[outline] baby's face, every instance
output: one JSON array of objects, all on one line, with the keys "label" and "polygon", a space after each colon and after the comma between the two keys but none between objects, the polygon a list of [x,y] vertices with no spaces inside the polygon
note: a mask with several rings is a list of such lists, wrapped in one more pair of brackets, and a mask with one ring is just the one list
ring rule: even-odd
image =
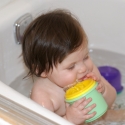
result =
[{"label": "baby's face", "polygon": [[47,76],[48,76],[49,80],[50,80],[54,83],[63,88],[73,83],[77,80],[78,81],[82,81],[88,72],[89,74],[90,70],[91,72],[93,68],[93,63],[90,58],[89,55],[88,48],[85,48],[81,47],[81,48],[74,52],[68,55],[61,63],[57,64],[57,67],[53,67],[53,71],[52,72],[50,71]]}]

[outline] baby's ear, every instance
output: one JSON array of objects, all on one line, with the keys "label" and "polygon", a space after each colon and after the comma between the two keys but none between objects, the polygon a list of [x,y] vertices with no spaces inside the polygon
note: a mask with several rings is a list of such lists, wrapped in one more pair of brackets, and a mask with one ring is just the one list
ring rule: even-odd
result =
[{"label": "baby's ear", "polygon": [[46,72],[42,72],[41,75],[41,77],[46,78],[47,77],[47,73]]}]

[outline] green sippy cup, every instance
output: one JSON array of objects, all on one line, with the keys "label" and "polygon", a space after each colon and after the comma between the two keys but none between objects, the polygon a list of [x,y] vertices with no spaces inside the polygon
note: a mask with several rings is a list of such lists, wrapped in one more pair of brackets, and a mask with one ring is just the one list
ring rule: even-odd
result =
[{"label": "green sippy cup", "polygon": [[65,97],[65,101],[70,104],[72,104],[76,101],[84,97],[85,95],[86,99],[88,98],[92,98],[92,100],[87,106],[87,107],[93,104],[97,104],[95,105],[97,106],[88,113],[91,113],[95,111],[96,113],[97,114],[93,117],[85,121],[86,123],[91,122],[97,119],[103,115],[107,110],[108,106],[106,102],[101,93],[99,93],[96,89],[96,87],[98,83],[92,79],[89,79],[85,80],[81,82],[76,83],[76,84],[67,90],[66,91]]}]

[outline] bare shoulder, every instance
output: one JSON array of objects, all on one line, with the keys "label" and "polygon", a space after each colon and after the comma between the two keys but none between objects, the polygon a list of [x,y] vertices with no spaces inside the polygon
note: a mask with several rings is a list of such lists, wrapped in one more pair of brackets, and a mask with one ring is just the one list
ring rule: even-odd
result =
[{"label": "bare shoulder", "polygon": [[35,82],[31,93],[31,96],[30,96],[32,100],[33,100],[44,107],[54,112],[56,112],[56,113],[61,115],[64,114],[65,108],[64,94],[65,94],[64,90],[56,85],[50,82],[47,81],[49,80],[44,81],[46,80],[39,79],[39,80]]},{"label": "bare shoulder", "polygon": [[39,104],[48,109],[52,111],[54,111],[53,101],[52,103],[51,98],[51,97],[46,87],[40,83],[39,84],[40,81],[37,82],[33,84],[35,85],[33,86],[30,98]]}]

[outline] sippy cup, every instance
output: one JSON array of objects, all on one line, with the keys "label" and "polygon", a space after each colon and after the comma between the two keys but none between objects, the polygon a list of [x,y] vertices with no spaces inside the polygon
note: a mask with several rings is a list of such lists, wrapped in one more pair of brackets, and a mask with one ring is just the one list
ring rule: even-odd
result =
[{"label": "sippy cup", "polygon": [[86,123],[91,122],[97,119],[103,115],[107,110],[108,106],[103,97],[101,93],[100,93],[95,89],[98,83],[92,79],[89,79],[85,80],[81,82],[76,83],[75,85],[70,88],[66,90],[65,97],[65,101],[70,104],[72,104],[76,101],[84,97],[85,95],[86,99],[88,98],[92,98],[92,100],[87,106],[87,107],[95,103],[96,105],[96,107],[88,113],[91,113],[95,111],[96,111],[96,115],[93,117],[85,121]]}]

